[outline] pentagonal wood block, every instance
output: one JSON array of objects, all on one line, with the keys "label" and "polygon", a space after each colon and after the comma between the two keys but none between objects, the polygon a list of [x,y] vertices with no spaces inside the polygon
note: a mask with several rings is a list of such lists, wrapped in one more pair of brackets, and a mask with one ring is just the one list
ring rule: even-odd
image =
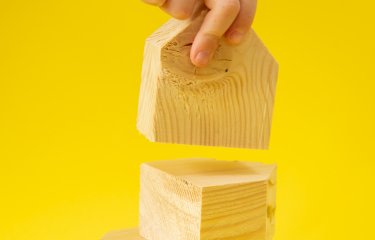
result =
[{"label": "pentagonal wood block", "polygon": [[137,129],[151,141],[174,143],[263,149],[268,147],[270,137],[271,121],[274,102],[278,65],[252,29],[248,34],[244,42],[237,46],[230,46],[222,39],[212,61],[206,68],[196,68],[190,61],[189,54],[194,37],[200,26],[205,12],[191,21],[185,21],[171,20],[148,38],[145,47],[143,70],[138,112]]},{"label": "pentagonal wood block", "polygon": [[101,240],[145,240],[139,235],[139,231],[138,228],[132,228],[134,229],[130,229],[115,231],[111,232],[105,235]]},{"label": "pentagonal wood block", "polygon": [[234,161],[228,162],[209,159],[189,159],[185,160],[165,161],[146,163],[141,166],[140,220],[140,235],[149,240],[211,240],[215,239],[242,240],[271,240],[274,232],[274,223],[276,180],[276,166],[256,163]]}]

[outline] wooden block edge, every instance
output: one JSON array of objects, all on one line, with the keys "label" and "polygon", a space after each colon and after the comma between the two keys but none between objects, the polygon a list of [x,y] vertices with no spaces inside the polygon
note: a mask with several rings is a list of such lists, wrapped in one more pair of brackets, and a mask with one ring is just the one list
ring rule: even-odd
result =
[{"label": "wooden block edge", "polygon": [[115,230],[107,233],[99,240],[145,240],[144,238],[140,236],[139,232],[139,228],[127,228],[129,229]]}]

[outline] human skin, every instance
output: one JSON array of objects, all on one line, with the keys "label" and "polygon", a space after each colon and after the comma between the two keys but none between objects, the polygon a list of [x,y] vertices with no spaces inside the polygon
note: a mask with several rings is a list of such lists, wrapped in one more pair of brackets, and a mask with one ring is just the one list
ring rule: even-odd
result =
[{"label": "human skin", "polygon": [[243,39],[245,35],[249,30],[252,24],[256,12],[257,0],[142,0],[147,3],[159,7],[173,17],[181,20],[191,18],[197,5],[204,3],[209,10],[203,22],[201,27],[196,36],[192,45],[190,56],[192,63],[198,67],[204,67],[209,63],[217,47],[221,37],[225,37],[230,44],[239,44]]}]

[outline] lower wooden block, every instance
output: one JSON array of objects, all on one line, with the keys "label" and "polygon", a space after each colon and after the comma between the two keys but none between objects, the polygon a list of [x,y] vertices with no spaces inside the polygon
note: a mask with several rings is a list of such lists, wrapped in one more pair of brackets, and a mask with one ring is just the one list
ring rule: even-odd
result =
[{"label": "lower wooden block", "polygon": [[128,229],[115,231],[107,233],[101,240],[146,240],[140,236],[138,228],[134,228],[132,229]]},{"label": "lower wooden block", "polygon": [[271,240],[274,233],[274,223],[276,183],[276,166],[256,163],[233,161],[219,161],[211,159],[184,159],[186,160],[163,161],[146,163],[141,165],[140,235],[149,240]]}]

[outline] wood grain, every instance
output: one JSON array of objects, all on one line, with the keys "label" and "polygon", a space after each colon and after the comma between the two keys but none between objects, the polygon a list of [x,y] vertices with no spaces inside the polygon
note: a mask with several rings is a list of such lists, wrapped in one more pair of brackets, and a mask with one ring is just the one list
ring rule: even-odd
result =
[{"label": "wood grain", "polygon": [[162,27],[148,38],[146,42],[139,103],[137,127],[150,141],[186,144],[266,149],[269,144],[272,115],[275,93],[278,65],[252,29],[243,43],[237,46],[228,46],[225,41],[221,41],[212,61],[206,68],[198,68],[191,64],[189,56],[191,44],[204,16],[204,12],[193,21],[182,21],[172,20]]},{"label": "wood grain", "polygon": [[152,240],[211,240],[216,239],[229,240],[233,239],[260,240],[271,240],[274,232],[274,220],[276,177],[276,166],[256,163],[233,161],[219,161],[212,159],[185,159],[172,161],[162,161],[147,163],[141,166],[140,220],[140,233],[144,238]]}]

